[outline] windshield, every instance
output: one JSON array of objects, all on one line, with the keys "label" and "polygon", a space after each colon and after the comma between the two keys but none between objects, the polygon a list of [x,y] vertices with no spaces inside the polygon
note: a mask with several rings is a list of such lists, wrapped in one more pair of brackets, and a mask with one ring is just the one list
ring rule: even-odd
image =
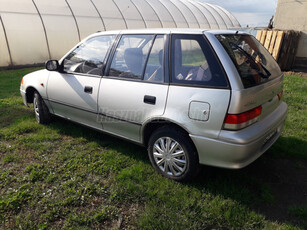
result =
[{"label": "windshield", "polygon": [[280,69],[277,63],[269,53],[254,37],[249,35],[235,34],[229,34],[225,35],[217,35],[218,40],[219,40],[231,58],[237,69],[240,75],[243,84],[245,88],[252,87],[269,81],[281,75]]}]

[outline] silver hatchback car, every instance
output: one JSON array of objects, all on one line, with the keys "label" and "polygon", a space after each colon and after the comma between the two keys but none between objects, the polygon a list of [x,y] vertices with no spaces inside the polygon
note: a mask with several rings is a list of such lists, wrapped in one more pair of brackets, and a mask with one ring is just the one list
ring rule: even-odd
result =
[{"label": "silver hatchback car", "polygon": [[78,44],[60,60],[50,60],[46,62],[46,70],[37,71],[23,77],[20,91],[25,104],[33,103],[37,122],[44,124],[49,122],[52,114],[87,126],[97,130],[124,138],[147,147],[150,160],[154,168],[165,177],[180,181],[190,180],[197,172],[200,164],[236,169],[247,166],[267,150],[280,136],[287,113],[287,105],[282,101],[283,83],[283,75],[278,65],[266,49],[251,35],[234,31],[216,31],[196,29],[154,29],[152,30],[135,30],[100,32],[90,36]]}]

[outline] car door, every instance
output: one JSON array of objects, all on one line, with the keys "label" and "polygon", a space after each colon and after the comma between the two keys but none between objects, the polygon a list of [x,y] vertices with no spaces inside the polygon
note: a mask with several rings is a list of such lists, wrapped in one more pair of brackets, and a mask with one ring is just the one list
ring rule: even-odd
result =
[{"label": "car door", "polygon": [[58,72],[51,72],[49,76],[47,88],[48,99],[52,107],[54,114],[86,125],[97,129],[101,129],[101,124],[97,120],[97,102],[99,86],[104,65],[107,54],[113,42],[115,35],[101,35],[90,38],[78,46],[73,50],[63,59],[61,65],[64,71]]},{"label": "car door", "polygon": [[140,135],[140,129],[143,123],[149,120],[163,115],[165,108],[168,86],[164,79],[164,57],[165,35],[122,35],[115,51],[112,59],[109,64],[108,70],[108,74],[102,78],[99,90],[100,91],[98,100],[99,112],[99,119],[103,126],[104,131],[124,137],[137,142],[141,142]]}]

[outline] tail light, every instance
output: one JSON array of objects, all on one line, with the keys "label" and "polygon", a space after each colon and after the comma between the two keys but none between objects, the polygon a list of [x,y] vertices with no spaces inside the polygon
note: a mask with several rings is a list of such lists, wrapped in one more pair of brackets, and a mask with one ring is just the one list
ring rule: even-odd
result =
[{"label": "tail light", "polygon": [[21,85],[23,85],[23,76],[21,80]]},{"label": "tail light", "polygon": [[261,114],[262,110],[262,106],[260,106],[248,111],[243,113],[237,114],[227,114],[225,118],[224,125],[224,129],[235,130],[243,129],[244,128],[256,122]]}]

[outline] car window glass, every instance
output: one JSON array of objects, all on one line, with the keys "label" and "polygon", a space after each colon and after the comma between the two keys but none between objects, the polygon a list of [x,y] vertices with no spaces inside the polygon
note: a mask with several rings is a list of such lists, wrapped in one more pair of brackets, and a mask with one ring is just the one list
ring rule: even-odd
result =
[{"label": "car window glass", "polygon": [[211,71],[206,58],[202,50],[198,41],[193,39],[182,39],[178,40],[175,40],[175,56],[180,55],[181,63],[178,60],[176,64],[177,73],[179,73],[174,77],[178,80],[193,81],[207,81],[211,80],[212,76]]},{"label": "car window glass", "polygon": [[63,65],[63,69],[65,72],[80,73],[96,75],[100,75],[102,70],[103,64],[104,64],[107,53],[111,46],[114,40],[115,36],[113,35],[108,35],[106,36],[99,36],[91,38],[86,41],[80,45],[69,54],[64,60]]},{"label": "car window glass", "polygon": [[148,54],[151,47],[154,36],[152,35],[123,35],[119,43],[115,53],[112,61],[109,75],[114,76],[128,78],[134,78],[141,79],[144,68],[145,62]]},{"label": "car window glass", "polygon": [[240,75],[243,84],[245,88],[253,87],[262,84],[279,77],[281,73],[277,63],[270,54],[253,36],[242,34],[228,34],[224,35],[218,35],[216,36],[227,52],[235,65]]},{"label": "car window glass", "polygon": [[209,45],[204,38],[203,35],[172,35],[172,82],[182,84],[197,85],[201,85],[211,87],[215,86],[222,87],[227,87],[228,85],[224,74],[221,67],[218,62]]},{"label": "car window glass", "polygon": [[200,45],[197,40],[181,40],[181,43],[179,49],[181,46],[182,56],[182,65],[185,66],[191,66],[195,67],[200,66],[207,63],[206,57],[204,55],[200,46]]},{"label": "car window glass", "polygon": [[164,74],[163,71],[164,43],[164,36],[162,35],[158,35],[155,40],[151,50],[149,58],[147,64],[144,76],[144,80],[154,82],[163,82],[164,78],[163,79]]}]

